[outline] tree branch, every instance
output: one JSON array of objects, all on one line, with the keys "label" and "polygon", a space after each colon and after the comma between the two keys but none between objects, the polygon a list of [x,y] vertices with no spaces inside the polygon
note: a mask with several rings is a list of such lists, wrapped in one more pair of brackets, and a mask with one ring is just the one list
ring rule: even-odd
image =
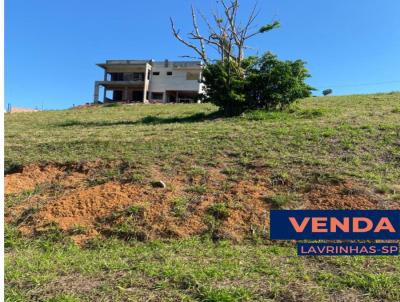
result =
[{"label": "tree branch", "polygon": [[194,8],[193,6],[191,7],[192,11],[192,21],[194,29],[195,29],[196,35],[197,36],[199,41],[200,41],[200,45],[202,54],[202,58],[203,57],[205,62],[209,61],[208,60],[206,53],[206,52],[204,44],[204,39],[200,34],[199,28],[197,22],[197,20]]},{"label": "tree branch", "polygon": [[[185,38],[180,37],[180,31],[176,29],[173,19],[170,17],[171,26],[174,37],[184,45],[192,49],[195,53],[201,57],[205,64],[209,64],[210,61],[207,55],[208,48],[216,49],[220,56],[220,61],[231,60],[235,60],[240,67],[244,57],[245,50],[249,48],[247,44],[249,39],[259,34],[267,32],[280,26],[279,22],[275,21],[270,24],[267,24],[257,29],[253,24],[258,16],[259,12],[257,2],[254,6],[248,17],[243,24],[238,19],[238,13],[240,5],[238,0],[219,0],[216,2],[220,3],[220,8],[213,12],[211,22],[206,17],[202,12],[197,10],[192,6],[191,11],[193,30],[189,32]],[[200,15],[208,29],[208,32],[202,36],[197,18],[197,14],[201,14]]]},{"label": "tree branch", "polygon": [[280,27],[280,23],[278,21],[274,21],[273,23],[262,26],[260,29],[253,33],[246,36],[245,38],[246,40],[258,34],[264,33]]},{"label": "tree branch", "polygon": [[179,34],[179,30],[176,29],[172,18],[170,18],[171,27],[173,34],[178,41],[179,41],[188,47],[192,49],[197,53],[199,54],[206,64],[208,64],[208,60],[206,56],[204,54],[201,49],[200,49],[195,45],[183,39]]}]

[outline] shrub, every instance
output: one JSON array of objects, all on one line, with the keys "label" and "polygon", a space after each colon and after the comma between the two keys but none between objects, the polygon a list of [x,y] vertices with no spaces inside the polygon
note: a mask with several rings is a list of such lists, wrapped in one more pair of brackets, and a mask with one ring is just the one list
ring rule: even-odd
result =
[{"label": "shrub", "polygon": [[259,58],[250,58],[250,63],[247,69],[247,97],[249,109],[254,109],[258,108],[270,110],[282,110],[297,99],[310,96],[313,88],[304,82],[310,76],[305,66],[305,62],[301,60],[291,61],[280,61],[273,53],[268,52]]},{"label": "shrub", "polygon": [[218,63],[208,65],[204,71],[204,83],[206,86],[204,100],[216,104],[226,115],[236,115],[250,109],[282,110],[297,99],[310,96],[311,92],[313,88],[304,82],[310,76],[305,66],[305,62],[300,60],[292,61],[281,61],[271,53],[269,52],[260,57],[250,57],[244,61],[240,67],[235,61],[216,62]]},{"label": "shrub", "polygon": [[241,68],[233,61],[225,61],[207,65],[203,73],[204,79],[204,83],[206,88],[204,100],[215,104],[227,115],[237,115],[244,111],[246,107],[246,82],[241,74]]}]

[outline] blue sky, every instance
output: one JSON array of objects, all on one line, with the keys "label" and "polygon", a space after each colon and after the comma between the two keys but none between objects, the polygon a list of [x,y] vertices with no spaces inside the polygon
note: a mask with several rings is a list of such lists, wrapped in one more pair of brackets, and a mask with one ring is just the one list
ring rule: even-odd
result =
[{"label": "blue sky", "polygon": [[[184,32],[190,30],[190,4],[206,13],[217,7],[215,0],[171,0],[167,1],[103,0],[5,0],[5,104],[10,103],[14,106],[37,107],[47,109],[66,108],[92,100],[94,81],[103,79],[102,70],[95,65],[107,59],[182,59],[178,56],[192,53],[172,37],[169,26],[169,16],[173,17]],[[269,50],[275,53],[282,59],[304,59],[313,77],[307,82],[319,89],[332,88],[335,95],[400,90],[400,0],[295,0],[258,0],[261,11],[258,20],[259,25],[278,19],[282,24],[281,28],[253,39],[249,44],[256,49],[247,54],[261,53]],[[249,11],[254,1],[242,0],[241,8],[244,15]]]}]

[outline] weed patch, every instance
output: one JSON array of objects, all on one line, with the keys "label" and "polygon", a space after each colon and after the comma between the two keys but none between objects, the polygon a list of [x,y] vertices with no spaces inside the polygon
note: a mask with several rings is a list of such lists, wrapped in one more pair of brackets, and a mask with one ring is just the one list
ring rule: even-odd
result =
[{"label": "weed patch", "polygon": [[290,193],[284,193],[286,194],[281,193],[283,194],[277,194],[273,196],[267,197],[265,199],[267,202],[271,204],[273,208],[282,208],[287,206],[297,200],[296,196],[294,194]]},{"label": "weed patch", "polygon": [[229,210],[226,204],[224,203],[216,203],[214,204],[208,208],[208,213],[214,217],[214,218],[223,220],[229,217]]}]

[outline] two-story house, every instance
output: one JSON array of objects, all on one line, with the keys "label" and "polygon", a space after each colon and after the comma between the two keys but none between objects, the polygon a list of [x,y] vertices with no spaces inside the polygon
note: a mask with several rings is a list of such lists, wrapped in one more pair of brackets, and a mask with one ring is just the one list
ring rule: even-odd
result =
[{"label": "two-story house", "polygon": [[103,81],[95,81],[94,103],[98,103],[100,90],[102,86],[103,102],[142,102],[146,103],[151,102],[192,102],[203,90],[203,84],[201,83],[203,64],[199,61],[178,61],[130,60],[107,60],[106,63],[96,64],[104,70],[104,77]]}]

